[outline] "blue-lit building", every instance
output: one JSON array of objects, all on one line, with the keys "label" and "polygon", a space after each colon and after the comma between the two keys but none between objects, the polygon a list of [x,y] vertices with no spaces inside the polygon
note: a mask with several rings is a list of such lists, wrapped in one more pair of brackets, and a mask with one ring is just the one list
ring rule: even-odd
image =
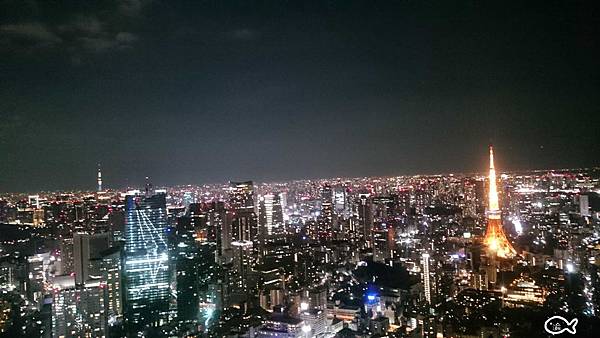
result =
[{"label": "blue-lit building", "polygon": [[129,336],[135,336],[138,332],[154,331],[167,323],[171,293],[171,276],[169,264],[166,200],[164,193],[154,194],[148,190],[145,195],[137,193],[131,193],[126,196],[125,244],[124,283],[125,288],[124,297],[124,311],[126,328]]}]

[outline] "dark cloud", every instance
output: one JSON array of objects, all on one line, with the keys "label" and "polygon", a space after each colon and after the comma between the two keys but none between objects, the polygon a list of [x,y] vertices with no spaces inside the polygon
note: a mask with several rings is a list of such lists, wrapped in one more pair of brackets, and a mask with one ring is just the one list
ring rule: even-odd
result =
[{"label": "dark cloud", "polygon": [[136,16],[141,15],[142,11],[152,0],[118,0],[118,9],[121,14],[129,16]]},{"label": "dark cloud", "polygon": [[94,16],[88,16],[78,15],[74,20],[67,24],[59,25],[59,30],[62,32],[77,34],[96,35],[105,33],[106,24]]},{"label": "dark cloud", "polygon": [[120,32],[116,34],[115,40],[119,43],[126,44],[130,44],[138,40],[138,38],[135,34],[127,32]]},{"label": "dark cloud", "polygon": [[110,38],[102,37],[83,37],[79,40],[82,48],[87,51],[98,52],[102,52],[113,48],[116,44],[116,40]]},{"label": "dark cloud", "polygon": [[100,36],[84,37],[80,38],[80,46],[83,51],[96,52],[105,52],[109,50],[116,49],[124,49],[131,48],[134,42],[138,39],[136,35],[128,32],[120,32],[113,36],[109,36],[105,35]]},{"label": "dark cloud", "polygon": [[[133,23],[134,17],[140,17],[142,10],[151,2],[139,0],[118,0],[114,2],[99,2],[106,7],[94,11],[84,7],[71,9],[67,8],[62,16],[48,17],[38,14],[44,11],[40,7],[48,6],[48,3],[31,1],[27,4],[6,2],[4,5],[9,13],[11,9],[22,8],[19,12],[31,12],[31,18],[15,17],[18,22],[0,25],[0,45],[6,51],[20,52],[39,51],[43,48],[66,51],[74,64],[79,64],[86,58],[85,54],[127,49],[131,49],[140,36],[128,30],[136,27]],[[37,10],[24,11],[22,7],[26,5]],[[53,8],[46,7],[46,12]]]},{"label": "dark cloud", "polygon": [[0,25],[0,37],[3,43],[6,47],[25,48],[29,47],[34,48],[53,46],[62,42],[62,38],[53,32],[45,25],[41,23],[30,22],[28,23],[10,24]]},{"label": "dark cloud", "polygon": [[250,29],[245,28],[243,29],[239,29],[233,30],[230,34],[230,35],[233,39],[244,40],[254,40],[259,38],[260,37],[260,33],[258,31]]}]

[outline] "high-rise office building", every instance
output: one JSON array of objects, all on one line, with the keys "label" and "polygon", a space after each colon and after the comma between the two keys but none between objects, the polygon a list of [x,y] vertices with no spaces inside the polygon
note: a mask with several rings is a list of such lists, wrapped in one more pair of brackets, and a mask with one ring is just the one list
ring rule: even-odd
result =
[{"label": "high-rise office building", "polygon": [[126,195],[126,210],[125,233],[126,240],[125,249],[124,276],[125,288],[124,311],[126,328],[129,335],[135,335],[149,327],[159,327],[167,322],[171,292],[170,287],[171,280],[167,236],[166,197],[164,193],[154,194],[149,185],[144,196],[137,193]]},{"label": "high-rise office building", "polygon": [[52,337],[105,337],[107,333],[106,303],[104,285],[99,281],[89,283],[84,286],[76,286],[73,276],[62,276],[56,278],[52,284],[53,293],[52,312]]},{"label": "high-rise office building", "polygon": [[274,233],[275,229],[281,227],[283,223],[283,215],[281,201],[279,194],[267,194],[260,197],[259,202],[259,225],[261,228],[260,232],[267,235],[271,235]]},{"label": "high-rise office building", "polygon": [[423,283],[425,298],[427,302],[427,303],[431,304],[432,295],[431,294],[431,288],[430,265],[430,255],[427,253],[423,253],[422,256],[422,274]]},{"label": "high-rise office building", "polygon": [[122,248],[119,246],[114,246],[100,252],[97,256],[93,254],[90,259],[90,282],[102,281],[105,292],[105,302],[107,306],[107,311],[106,315],[108,320],[109,325],[113,325],[116,321],[121,319],[123,311],[122,306],[122,289],[121,285],[122,265]]},{"label": "high-rise office building", "polygon": [[584,194],[580,194],[582,195],[579,195],[579,199],[580,215],[585,217],[589,217],[591,215],[590,210],[589,195]]},{"label": "high-rise office building", "polygon": [[198,278],[200,271],[200,258],[199,253],[195,243],[184,239],[178,238],[176,262],[177,300],[177,319],[182,330],[189,329],[197,325],[199,301]]},{"label": "high-rise office building", "polygon": [[251,268],[253,264],[253,243],[250,241],[234,241],[232,244],[233,257],[232,264],[232,293],[244,297],[248,291],[248,279]]},{"label": "high-rise office building", "polygon": [[230,182],[229,201],[231,208],[238,211],[254,211],[255,206],[254,199],[254,187],[252,181],[247,181],[243,182]]},{"label": "high-rise office building", "polygon": [[230,260],[231,248],[231,214],[228,214],[225,206],[225,202],[221,201],[213,201],[209,206],[207,212],[207,227],[213,229],[215,234],[216,249],[216,260],[219,262],[226,262]]},{"label": "high-rise office building", "polygon": [[87,282],[90,277],[90,260],[96,259],[100,258],[102,252],[110,247],[110,237],[109,233],[90,234],[85,232],[77,232],[73,234],[73,255],[75,279],[75,284],[79,286]]},{"label": "high-rise office building", "polygon": [[349,215],[350,211],[348,197],[348,192],[346,187],[337,187],[334,191],[334,211],[336,215],[342,215],[346,219]]},{"label": "high-rise office building", "polygon": [[258,244],[258,225],[257,218],[255,213],[251,211],[237,211],[233,212],[231,220],[231,242],[238,241],[251,241]]},{"label": "high-rise office building", "polygon": [[372,200],[369,194],[359,194],[357,206],[358,230],[363,239],[365,244],[370,245],[371,243],[371,234],[373,226],[374,219],[373,218],[373,207]]},{"label": "high-rise office building", "polygon": [[323,226],[319,231],[324,231],[327,238],[333,235],[334,218],[333,201],[333,192],[332,187],[328,184],[324,184],[321,189],[321,217]]},{"label": "high-rise office building", "polygon": [[229,203],[231,210],[231,239],[230,243],[251,241],[253,244],[254,255],[258,252],[260,246],[258,226],[258,221],[255,209],[253,183],[251,180],[246,182],[231,182],[229,199]]},{"label": "high-rise office building", "polygon": [[73,253],[74,263],[75,285],[83,285],[89,276],[89,234],[85,233],[73,233]]},{"label": "high-rise office building", "polygon": [[74,272],[73,242],[73,238],[64,238],[60,241],[59,250],[60,248],[61,274],[70,274]]},{"label": "high-rise office building", "polygon": [[380,196],[372,198],[373,210],[373,215],[374,221],[386,222],[393,218],[397,215],[398,203],[398,195],[392,195],[390,196]]},{"label": "high-rise office building", "polygon": [[376,226],[372,230],[372,240],[373,256],[373,260],[377,262],[385,262],[392,258],[394,248],[395,244],[394,237],[394,228],[386,223],[378,222]]}]

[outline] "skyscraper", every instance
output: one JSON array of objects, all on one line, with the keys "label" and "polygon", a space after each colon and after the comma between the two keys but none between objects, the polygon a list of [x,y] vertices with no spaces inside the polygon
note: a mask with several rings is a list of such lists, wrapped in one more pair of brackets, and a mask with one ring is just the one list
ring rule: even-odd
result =
[{"label": "skyscraper", "polygon": [[255,204],[254,203],[254,190],[252,181],[247,181],[243,182],[230,182],[230,195],[229,193],[230,201],[230,207],[238,211],[254,211]]},{"label": "skyscraper", "polygon": [[356,209],[357,209],[358,227],[359,232],[362,237],[363,242],[367,245],[371,245],[371,234],[373,226],[373,207],[372,200],[369,194],[359,194]]},{"label": "skyscraper", "polygon": [[90,234],[85,232],[78,232],[73,234],[73,255],[75,279],[75,285],[80,286],[87,282],[90,276],[90,259],[99,259],[101,256],[101,252],[109,248],[110,246],[110,242],[109,233]]},{"label": "skyscraper", "polygon": [[495,170],[493,149],[490,145],[490,160],[489,177],[488,208],[487,214],[488,222],[484,243],[490,253],[498,257],[504,258],[513,257],[516,253],[516,252],[512,245],[508,240],[503,230],[501,218],[501,213],[499,207],[499,202],[497,188],[496,174]]},{"label": "skyscraper", "polygon": [[222,262],[227,261],[227,255],[231,250],[231,220],[228,216],[224,201],[213,201],[210,205],[208,212],[208,225],[214,229],[215,233],[217,261]]},{"label": "skyscraper", "polygon": [[426,302],[431,304],[431,283],[430,272],[429,259],[430,255],[428,253],[424,253],[422,254],[423,284]]},{"label": "skyscraper", "polygon": [[332,187],[328,184],[324,184],[321,189],[321,218],[323,223],[323,227],[318,230],[326,232],[326,236],[328,237],[332,236],[333,232],[334,217],[333,206],[333,192]]},{"label": "skyscraper", "polygon": [[75,281],[72,276],[61,276],[53,280],[52,287],[53,292],[52,313],[52,337],[105,337],[107,333],[106,301],[104,286],[100,281],[89,283],[84,286],[76,286]]},{"label": "skyscraper", "polygon": [[231,242],[236,241],[251,241],[255,244],[253,249],[257,250],[259,246],[258,243],[258,222],[255,211],[253,181],[248,181],[246,182],[230,182],[230,188],[229,203],[233,213],[231,225]]},{"label": "skyscraper", "polygon": [[283,223],[283,215],[281,202],[279,194],[267,194],[262,196],[259,201],[259,224],[261,227],[261,233],[269,235],[273,234],[274,228],[281,226]]},{"label": "skyscraper", "polygon": [[253,264],[253,243],[250,241],[236,241],[232,243],[233,256],[232,265],[232,293],[241,298],[245,297],[248,290],[248,278],[250,270]]},{"label": "skyscraper", "polygon": [[579,199],[580,215],[584,217],[588,217],[591,215],[590,210],[589,195],[584,194],[580,195],[579,194]]},{"label": "skyscraper", "polygon": [[394,238],[394,228],[386,223],[378,222],[372,230],[372,240],[373,256],[373,260],[377,262],[385,262],[392,258],[392,252],[393,252],[395,243]]},{"label": "skyscraper", "polygon": [[83,285],[87,279],[89,275],[89,263],[90,253],[89,238],[89,234],[85,233],[73,233],[73,249],[74,265],[75,281],[75,285]]},{"label": "skyscraper", "polygon": [[151,189],[146,189],[146,195],[132,194],[126,196],[126,208],[125,235],[126,239],[124,272],[125,282],[125,294],[124,309],[126,329],[129,335],[135,335],[149,327],[158,327],[167,322],[170,297],[170,270],[168,260],[166,197],[164,193],[151,195]]},{"label": "skyscraper", "polygon": [[108,310],[107,316],[109,324],[113,322],[122,315],[122,301],[121,276],[122,266],[121,247],[112,247],[102,252],[101,256],[98,260],[100,261],[100,270],[102,278],[106,285],[106,299]]}]

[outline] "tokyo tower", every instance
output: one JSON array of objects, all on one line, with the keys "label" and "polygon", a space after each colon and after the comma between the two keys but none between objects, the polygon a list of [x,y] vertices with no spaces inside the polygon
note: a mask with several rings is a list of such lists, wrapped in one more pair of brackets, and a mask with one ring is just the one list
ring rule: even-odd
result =
[{"label": "tokyo tower", "polygon": [[510,258],[516,255],[516,251],[507,238],[503,230],[501,218],[501,213],[499,209],[499,204],[497,188],[496,174],[494,164],[493,149],[490,145],[490,157],[489,180],[489,203],[487,213],[487,228],[484,240],[484,243],[488,251],[498,257],[505,258]]}]

